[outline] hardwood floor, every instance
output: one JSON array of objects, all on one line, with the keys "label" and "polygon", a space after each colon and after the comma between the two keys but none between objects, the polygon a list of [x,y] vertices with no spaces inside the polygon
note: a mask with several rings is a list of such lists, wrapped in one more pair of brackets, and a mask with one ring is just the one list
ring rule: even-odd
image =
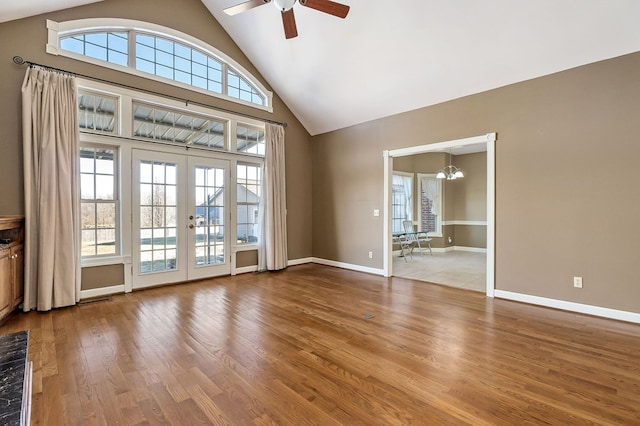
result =
[{"label": "hardwood floor", "polygon": [[0,333],[30,329],[30,358],[34,363],[32,422],[41,425],[147,424],[318,425],[394,425],[421,424],[472,425],[573,424],[640,425],[640,326],[505,301],[488,299],[483,294],[398,278],[391,279],[318,265],[300,265],[279,273],[247,274],[118,295],[109,300],[50,312],[15,315],[0,327]]}]

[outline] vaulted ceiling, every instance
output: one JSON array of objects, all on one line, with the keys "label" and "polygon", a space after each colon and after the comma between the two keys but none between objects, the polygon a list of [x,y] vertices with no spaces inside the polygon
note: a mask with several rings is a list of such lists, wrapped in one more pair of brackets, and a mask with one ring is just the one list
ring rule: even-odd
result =
[{"label": "vaulted ceiling", "polygon": [[[280,12],[269,4],[230,17],[222,10],[244,0],[201,0],[310,133],[314,135],[411,110],[609,58],[640,51],[640,2],[636,0],[547,0],[525,1],[503,0],[340,0],[351,7],[349,15],[343,20],[297,4],[294,8],[299,36],[287,41],[284,37]],[[96,0],[22,0],[0,2],[0,22],[92,2]]]}]

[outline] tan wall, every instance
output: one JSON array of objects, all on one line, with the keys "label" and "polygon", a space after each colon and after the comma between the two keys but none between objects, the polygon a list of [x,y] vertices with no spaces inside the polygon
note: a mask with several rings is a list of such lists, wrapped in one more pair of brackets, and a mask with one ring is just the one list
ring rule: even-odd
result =
[{"label": "tan wall", "polygon": [[482,248],[487,248],[487,227],[484,225],[454,225],[453,245],[461,247]]},{"label": "tan wall", "polygon": [[240,268],[250,266],[256,266],[258,263],[258,255],[257,250],[253,250],[249,251],[240,251],[236,253],[236,267]]},{"label": "tan wall", "polygon": [[124,269],[123,264],[115,264],[117,265],[112,265],[92,267],[87,267],[82,269],[82,275],[81,280],[82,290],[87,290],[120,285],[124,285],[125,282],[124,277]]},{"label": "tan wall", "polygon": [[[637,163],[640,153],[638,112],[640,108],[640,53],[636,53],[371,122],[313,137],[314,256],[354,264],[382,268],[382,218],[372,218],[371,209],[383,209],[383,151],[497,132],[496,153],[496,285],[498,289],[640,313],[640,289],[637,276],[637,256],[640,251],[640,238],[629,237],[638,233],[637,219],[640,215],[640,192],[636,188],[640,173]],[[573,289],[572,276],[584,276],[584,289]],[[374,260],[367,260],[367,250],[374,250]]]},{"label": "tan wall", "polygon": [[28,60],[145,89],[156,91],[227,109],[289,123],[286,132],[286,160],[288,219],[288,246],[290,259],[311,257],[312,248],[309,232],[312,226],[311,171],[311,139],[309,135],[279,98],[275,94],[273,114],[205,95],[62,57],[45,54],[47,38],[46,19],[61,21],[93,17],[112,17],[142,20],[170,27],[189,34],[214,46],[238,62],[268,86],[254,67],[199,0],[180,0],[179,8],[173,0],[106,0],[98,3],[25,19],[0,24],[0,94],[0,126],[2,133],[0,140],[0,181],[4,182],[0,196],[0,214],[24,214],[22,167],[21,114],[20,90],[26,67],[14,65],[10,59],[17,54]]},{"label": "tan wall", "polygon": [[487,179],[487,165],[486,152],[477,153],[454,156],[454,164],[465,172],[465,178],[451,182],[453,189],[452,193],[453,197],[453,220],[464,221],[486,221]]}]

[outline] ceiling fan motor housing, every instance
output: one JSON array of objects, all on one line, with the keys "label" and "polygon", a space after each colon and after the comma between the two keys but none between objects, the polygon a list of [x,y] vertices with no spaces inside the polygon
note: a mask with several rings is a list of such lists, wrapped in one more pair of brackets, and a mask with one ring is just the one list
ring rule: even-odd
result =
[{"label": "ceiling fan motor housing", "polygon": [[296,2],[296,0],[273,0],[274,5],[280,10],[280,11],[285,12],[291,9]]}]

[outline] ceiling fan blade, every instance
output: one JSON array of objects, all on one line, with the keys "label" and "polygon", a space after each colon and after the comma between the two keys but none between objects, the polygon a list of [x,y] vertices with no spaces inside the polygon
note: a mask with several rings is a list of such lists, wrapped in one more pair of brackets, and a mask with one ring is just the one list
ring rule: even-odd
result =
[{"label": "ceiling fan blade", "polygon": [[243,3],[227,8],[223,10],[226,14],[232,16],[262,5],[270,2],[272,0],[250,0]]},{"label": "ceiling fan blade", "polygon": [[350,10],[350,6],[328,0],[299,0],[299,3],[304,6],[341,18],[345,18]]},{"label": "ceiling fan blade", "polygon": [[285,38],[288,39],[293,38],[298,36],[296,23],[293,9],[287,10],[289,11],[282,12],[282,17],[285,35]]}]

